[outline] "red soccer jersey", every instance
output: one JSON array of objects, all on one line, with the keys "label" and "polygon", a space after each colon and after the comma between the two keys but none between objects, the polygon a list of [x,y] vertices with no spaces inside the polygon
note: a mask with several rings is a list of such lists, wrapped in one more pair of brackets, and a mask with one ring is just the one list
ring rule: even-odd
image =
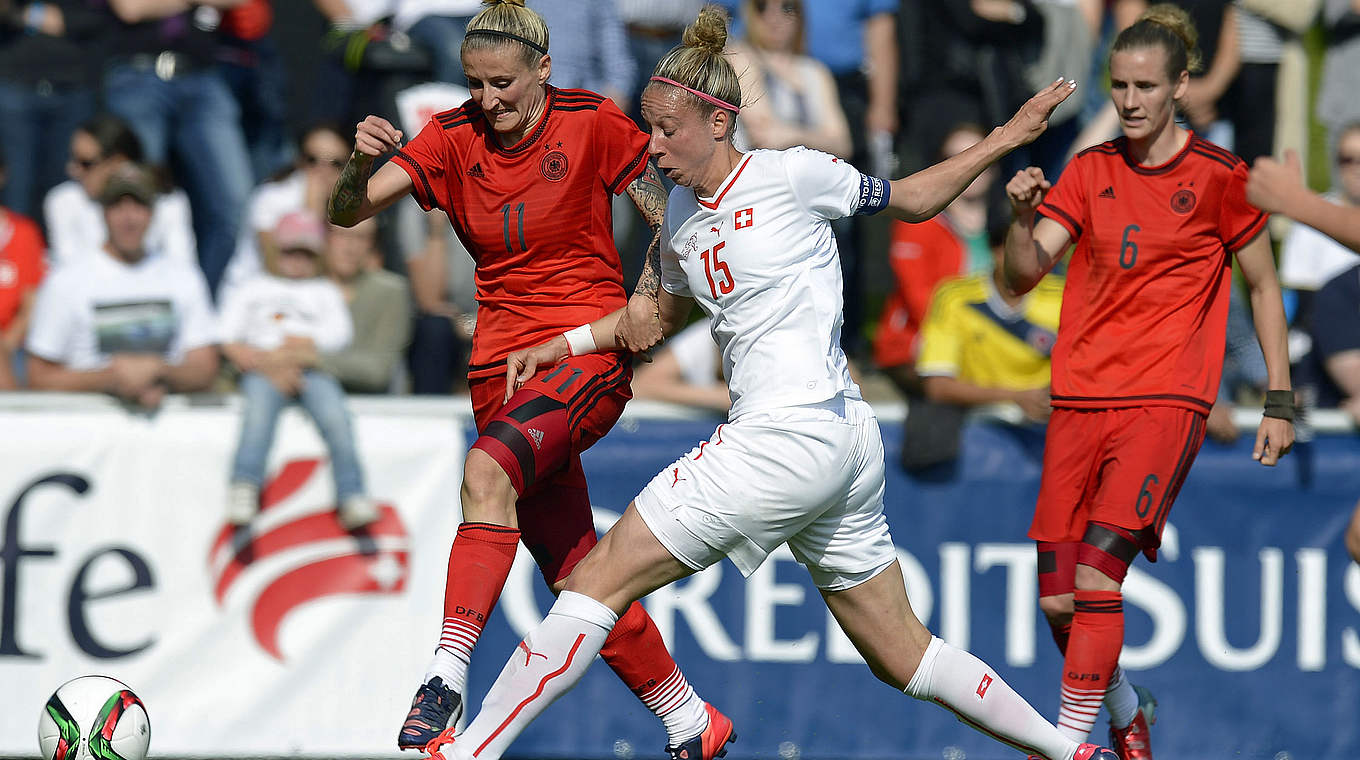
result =
[{"label": "red soccer jersey", "polygon": [[32,220],[11,211],[0,214],[0,330],[8,328],[22,306],[25,294],[37,288],[46,272],[43,260],[44,244],[40,230]]},{"label": "red soccer jersey", "polygon": [[1096,408],[1167,405],[1207,412],[1217,396],[1225,347],[1225,329],[1231,283],[1231,255],[1248,243],[1263,229],[1268,217],[1245,200],[1247,165],[1237,156],[1192,134],[1183,149],[1170,161],[1155,167],[1138,166],[1129,155],[1125,137],[1090,148],[1074,157],[1037,212],[1061,224],[1077,243],[1068,272],[1057,342],[1052,355],[1052,402],[1055,407]]},{"label": "red soccer jersey", "polygon": [[424,209],[443,208],[476,263],[475,278],[479,310],[469,369],[470,378],[503,372],[503,359],[512,351],[532,345],[611,312],[626,303],[620,261],[612,236],[611,199],[641,174],[646,164],[648,138],[608,99],[591,91],[558,89],[548,85],[545,113],[533,131],[513,148],[502,147],[474,100],[433,116],[424,129],[394,156],[412,178],[414,196]]}]

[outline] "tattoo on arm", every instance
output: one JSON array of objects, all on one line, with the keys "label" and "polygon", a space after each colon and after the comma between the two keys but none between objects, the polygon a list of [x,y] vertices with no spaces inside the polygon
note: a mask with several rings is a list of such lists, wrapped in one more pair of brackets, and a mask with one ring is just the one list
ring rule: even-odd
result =
[{"label": "tattoo on arm", "polygon": [[358,214],[367,194],[367,184],[373,160],[372,157],[355,155],[347,162],[333,188],[328,205],[328,217],[333,223],[349,226],[361,221]]},{"label": "tattoo on arm", "polygon": [[655,300],[660,286],[661,273],[659,236],[663,220],[668,196],[654,162],[649,159],[642,174],[629,185],[626,191],[654,234],[633,295],[645,295]]}]

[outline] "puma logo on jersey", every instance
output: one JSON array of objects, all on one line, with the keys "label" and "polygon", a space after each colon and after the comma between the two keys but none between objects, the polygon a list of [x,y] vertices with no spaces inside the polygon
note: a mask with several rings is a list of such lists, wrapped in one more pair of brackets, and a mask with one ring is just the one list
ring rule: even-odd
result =
[{"label": "puma logo on jersey", "polygon": [[715,234],[721,234],[721,228],[722,222],[720,222],[715,226],[711,226],[709,231]]},{"label": "puma logo on jersey", "polygon": [[544,437],[544,432],[534,428],[528,428],[527,432],[532,439],[536,450],[541,449],[541,445]]},{"label": "puma logo on jersey", "polygon": [[1098,195],[1099,198],[1116,199],[1116,195],[1112,186],[1106,186]]},{"label": "puma logo on jersey", "polygon": [[466,175],[470,177],[481,179],[485,179],[486,176],[479,162],[474,164],[471,168],[467,170]]}]

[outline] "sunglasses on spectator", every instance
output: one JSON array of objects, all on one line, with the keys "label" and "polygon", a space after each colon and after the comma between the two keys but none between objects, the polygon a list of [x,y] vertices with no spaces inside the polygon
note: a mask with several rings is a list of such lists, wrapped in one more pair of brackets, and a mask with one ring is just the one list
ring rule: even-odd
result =
[{"label": "sunglasses on spectator", "polygon": [[303,163],[309,166],[329,165],[332,168],[339,170],[343,169],[346,162],[340,159],[329,159],[307,154],[302,157]]},{"label": "sunglasses on spectator", "polygon": [[1336,160],[1338,166],[1345,167],[1357,165],[1360,165],[1360,155],[1340,154]]},{"label": "sunglasses on spectator", "polygon": [[[790,0],[785,0],[779,4],[779,10],[786,14],[795,15],[800,12],[799,4]],[[755,8],[760,13],[764,13],[770,4],[769,0],[755,0]]]}]

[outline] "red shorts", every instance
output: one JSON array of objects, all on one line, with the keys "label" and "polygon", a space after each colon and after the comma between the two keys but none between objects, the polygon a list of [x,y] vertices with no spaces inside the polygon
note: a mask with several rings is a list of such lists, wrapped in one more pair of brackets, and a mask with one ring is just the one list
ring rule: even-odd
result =
[{"label": "red shorts", "polygon": [[1204,439],[1206,414],[1178,407],[1134,407],[1096,410],[1055,408],[1048,423],[1041,486],[1029,537],[1044,542],[1080,542],[1084,537],[1088,522],[1106,523],[1131,532],[1150,561],[1154,561],[1167,515]]},{"label": "red shorts", "polygon": [[505,375],[470,379],[469,388],[479,436],[473,446],[493,457],[506,473],[520,496],[517,508],[521,538],[535,558],[549,584],[565,577],[596,542],[589,495],[579,455],[612,429],[630,396],[631,365],[624,354],[604,353],[571,357],[539,372],[504,404]]}]

